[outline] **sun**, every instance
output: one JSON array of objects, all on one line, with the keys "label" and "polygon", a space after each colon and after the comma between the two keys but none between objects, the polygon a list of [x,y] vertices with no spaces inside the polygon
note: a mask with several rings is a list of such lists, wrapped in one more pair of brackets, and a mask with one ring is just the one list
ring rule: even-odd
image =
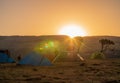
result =
[{"label": "sun", "polygon": [[86,36],[87,34],[85,30],[81,27],[77,25],[71,24],[69,25],[68,25],[61,27],[61,28],[59,32],[59,34],[63,35],[67,35],[71,37],[72,38],[76,36]]}]

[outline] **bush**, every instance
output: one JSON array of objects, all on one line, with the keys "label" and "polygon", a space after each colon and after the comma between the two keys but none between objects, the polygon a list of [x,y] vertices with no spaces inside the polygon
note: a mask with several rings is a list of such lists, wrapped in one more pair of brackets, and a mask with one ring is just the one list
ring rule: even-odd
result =
[{"label": "bush", "polygon": [[103,53],[99,52],[96,52],[92,54],[90,58],[93,59],[105,59],[105,55]]}]

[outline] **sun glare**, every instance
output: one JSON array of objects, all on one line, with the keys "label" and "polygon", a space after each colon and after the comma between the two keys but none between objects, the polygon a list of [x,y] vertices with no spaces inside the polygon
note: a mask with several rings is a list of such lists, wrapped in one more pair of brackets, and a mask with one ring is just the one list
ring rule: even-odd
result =
[{"label": "sun glare", "polygon": [[73,25],[68,25],[64,26],[60,29],[59,34],[63,35],[67,35],[71,37],[72,38],[76,36],[86,36],[87,35],[86,31],[81,27],[76,25],[71,24]]}]

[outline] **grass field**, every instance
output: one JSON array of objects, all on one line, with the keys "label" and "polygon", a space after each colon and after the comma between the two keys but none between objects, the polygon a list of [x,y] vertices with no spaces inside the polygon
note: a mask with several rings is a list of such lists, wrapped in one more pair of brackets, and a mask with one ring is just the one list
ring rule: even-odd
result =
[{"label": "grass field", "polygon": [[87,60],[83,62],[56,62],[52,65],[54,66],[33,66],[21,65],[17,65],[14,63],[10,64],[4,63],[6,64],[0,64],[0,83],[120,83],[120,59],[108,59],[106,60]]}]

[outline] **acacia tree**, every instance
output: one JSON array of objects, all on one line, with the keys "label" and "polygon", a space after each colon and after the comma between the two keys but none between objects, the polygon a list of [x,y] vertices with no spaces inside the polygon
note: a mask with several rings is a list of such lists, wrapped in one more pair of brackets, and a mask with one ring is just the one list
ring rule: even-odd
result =
[{"label": "acacia tree", "polygon": [[99,41],[100,45],[101,43],[101,52],[105,52],[109,47],[110,45],[114,45],[115,44],[112,40],[106,39],[102,39],[100,40]]}]

